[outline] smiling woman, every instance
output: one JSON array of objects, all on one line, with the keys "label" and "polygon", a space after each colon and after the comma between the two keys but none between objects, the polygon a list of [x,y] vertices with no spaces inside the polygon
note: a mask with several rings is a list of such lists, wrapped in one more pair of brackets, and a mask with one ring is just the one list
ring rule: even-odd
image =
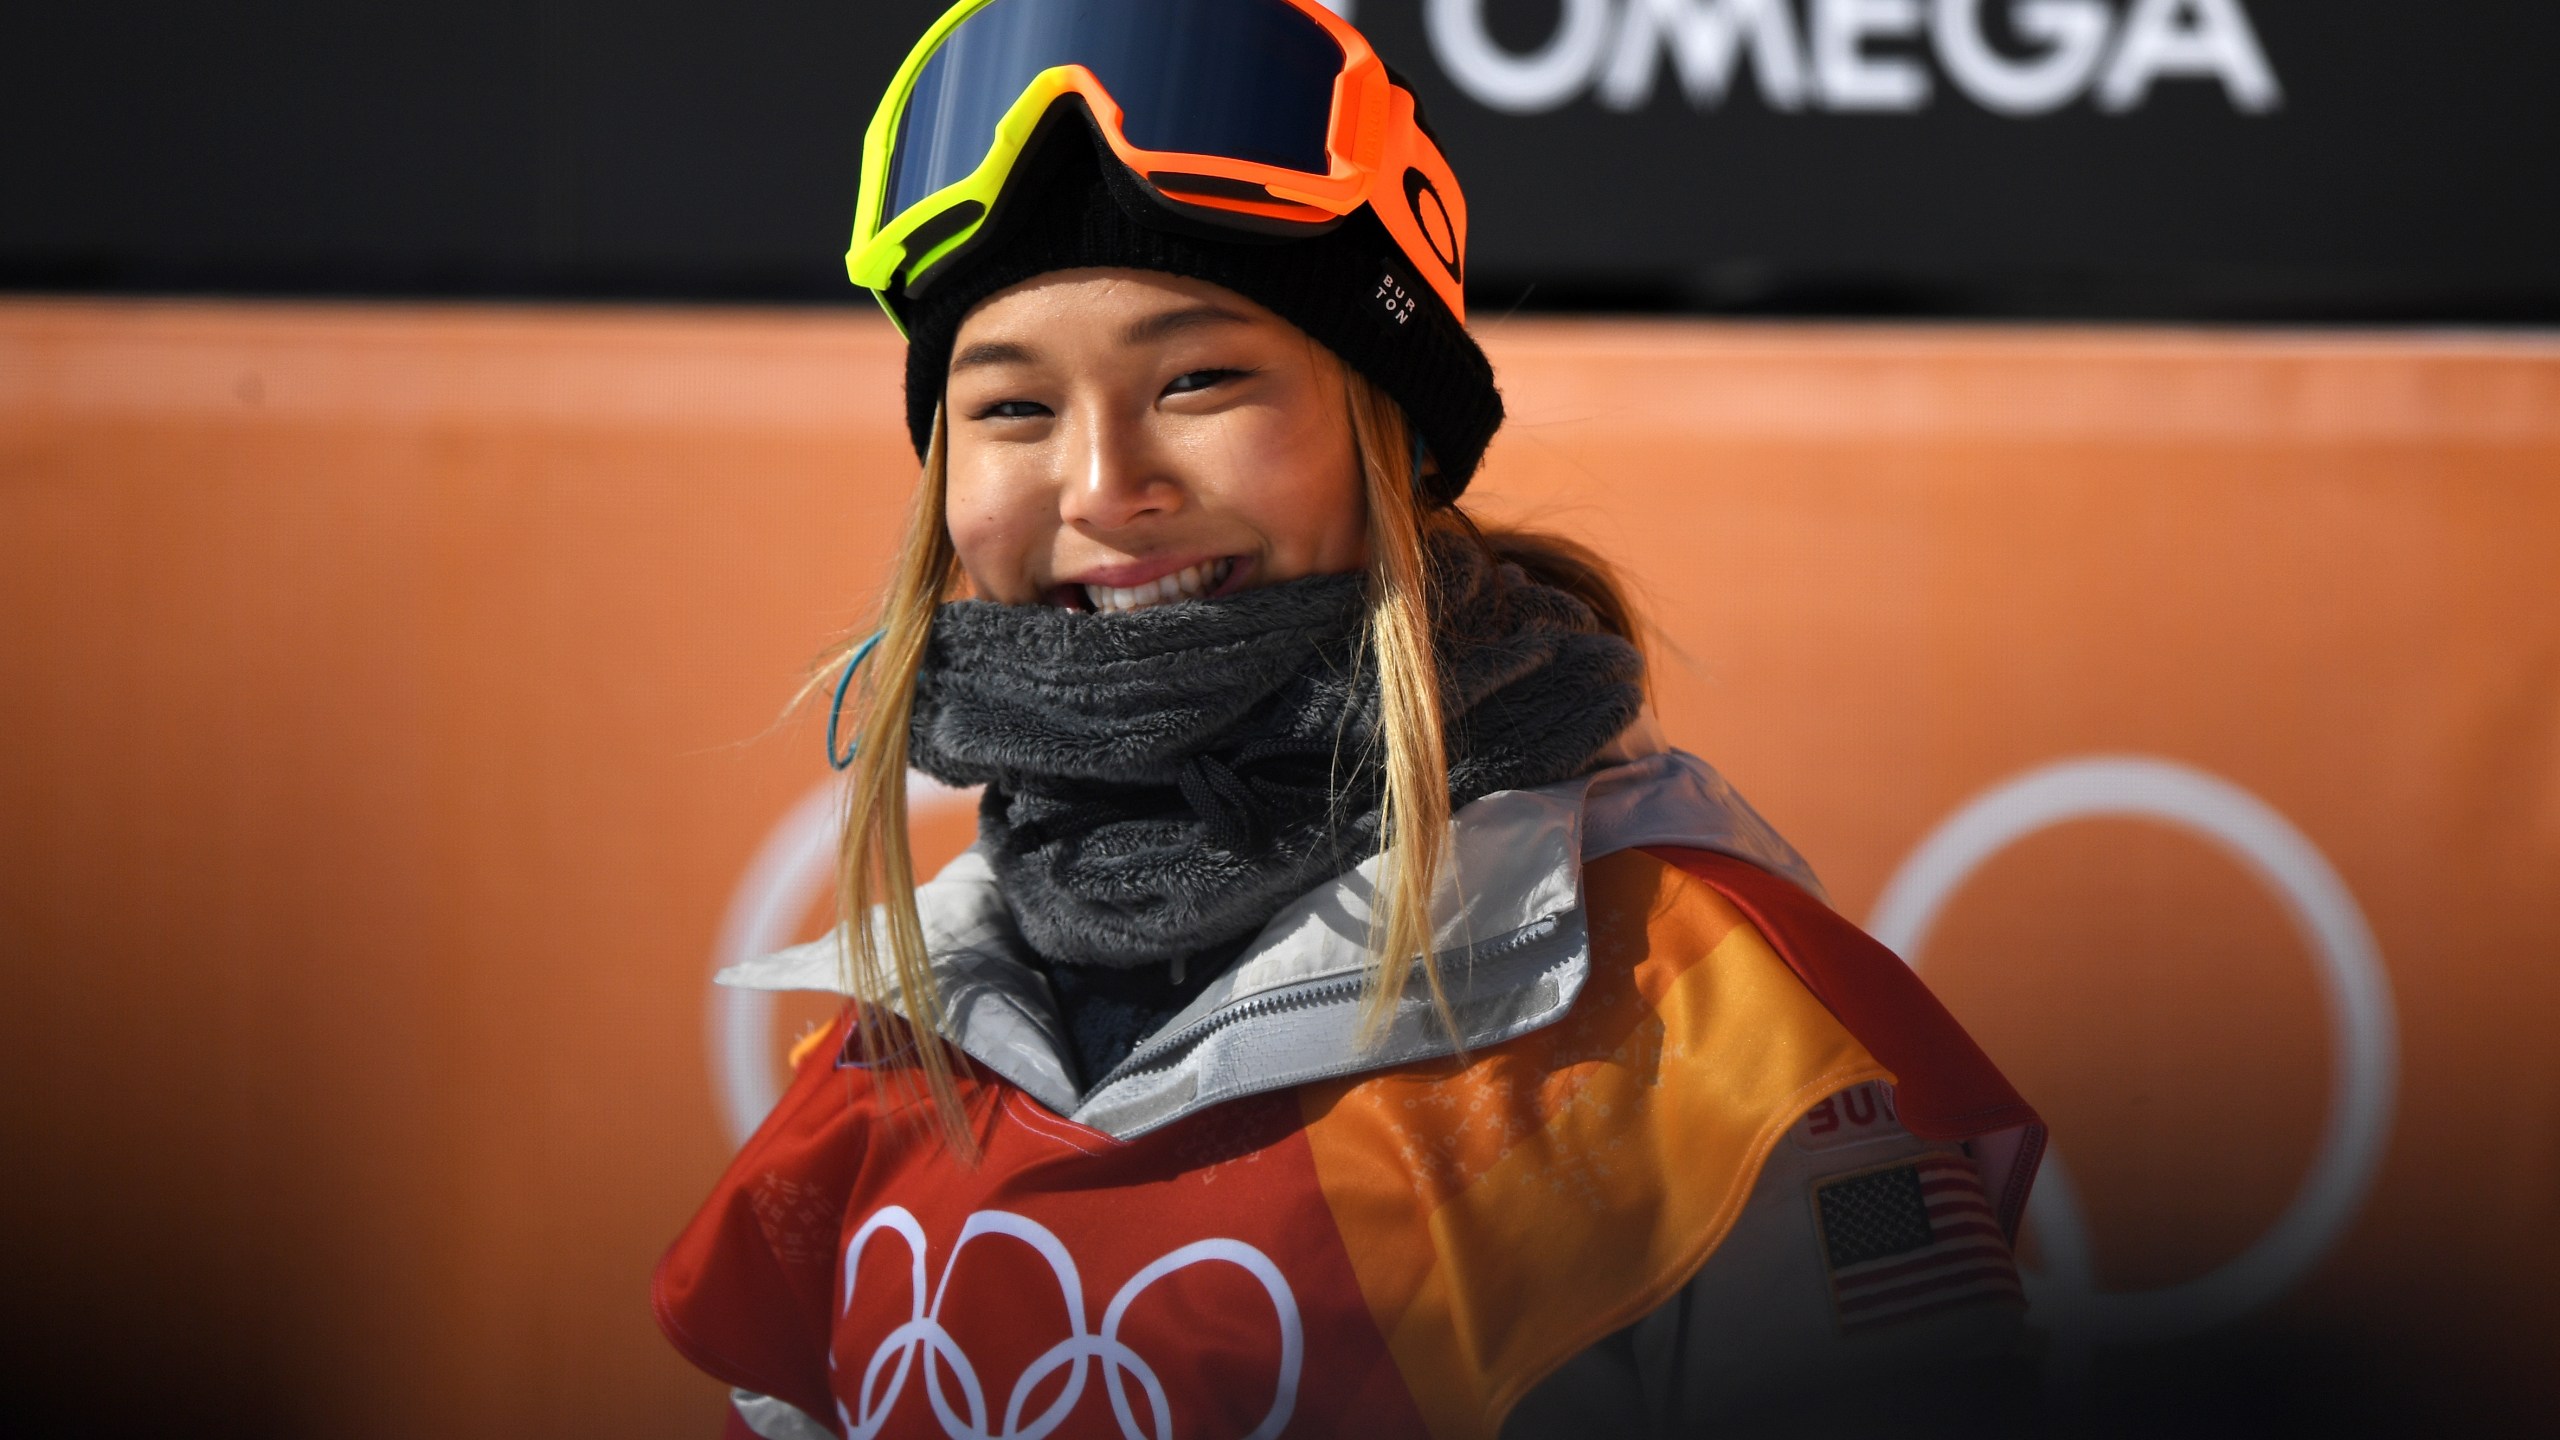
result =
[{"label": "smiling woman", "polygon": [[[966,63],[933,59],[947,36],[990,54],[1113,55],[1130,12],[1081,0],[967,0],[917,49],[935,107],[892,89],[872,152],[928,153],[959,182],[891,205],[886,162],[868,169],[855,256],[908,336],[907,411],[923,475],[862,671],[835,937],[739,970],[743,983],[840,990],[846,1005],[659,1273],[658,1312],[672,1340],[737,1390],[737,1425],[763,1437],[1046,1433],[1074,1418],[1091,1433],[1418,1436],[1677,1433],[1790,1392],[2005,1352],[2021,1306],[2009,1245],[2041,1142],[2041,1124],[1901,964],[1825,908],[1805,863],[1708,767],[1654,737],[1635,620],[1604,560],[1556,539],[1479,528],[1458,503],[1503,413],[1489,365],[1463,326],[1464,199],[1405,93],[1315,0],[1222,0],[1338,52],[1324,184],[1217,149],[1236,117],[1130,149],[1110,88],[1071,62],[952,107]],[[913,877],[905,805],[909,768],[983,792],[977,845],[926,885]],[[1195,94],[1258,64],[1249,47],[1187,48]],[[1027,1263],[1052,1277],[1062,1304],[1024,1301]],[[940,133],[944,112],[1007,121]],[[1170,26],[1197,0],[1154,0]]]},{"label": "smiling woman", "polygon": [[1360,466],[1347,417],[1344,367],[1309,336],[1263,307],[1200,280],[1133,270],[1070,270],[1027,280],[982,302],[961,325],[948,387],[947,520],[962,569],[982,598],[1116,612],[1359,568],[1367,560]]}]

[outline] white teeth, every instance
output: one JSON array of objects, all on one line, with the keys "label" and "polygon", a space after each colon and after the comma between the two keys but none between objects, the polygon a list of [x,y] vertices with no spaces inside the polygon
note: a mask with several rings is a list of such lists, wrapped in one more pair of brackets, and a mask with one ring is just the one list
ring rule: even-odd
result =
[{"label": "white teeth", "polygon": [[1091,608],[1098,613],[1125,613],[1173,600],[1204,598],[1225,582],[1232,567],[1232,561],[1221,559],[1193,566],[1138,586],[1125,588],[1089,585],[1082,587]]}]

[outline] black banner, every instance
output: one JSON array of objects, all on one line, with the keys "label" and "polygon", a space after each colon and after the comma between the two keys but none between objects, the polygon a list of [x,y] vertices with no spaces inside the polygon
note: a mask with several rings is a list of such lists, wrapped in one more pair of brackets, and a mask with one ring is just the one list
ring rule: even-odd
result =
[{"label": "black banner", "polygon": [[[1474,204],[1473,303],[1831,313],[2479,320],[2560,320],[2559,8],[2532,0],[2420,6],[2371,0],[1340,0],[1423,98]],[[861,132],[879,91],[940,0],[762,0],[729,4],[451,1],[434,7],[61,5],[13,18],[0,92],[0,284],[31,288],[852,299],[839,270]]]}]

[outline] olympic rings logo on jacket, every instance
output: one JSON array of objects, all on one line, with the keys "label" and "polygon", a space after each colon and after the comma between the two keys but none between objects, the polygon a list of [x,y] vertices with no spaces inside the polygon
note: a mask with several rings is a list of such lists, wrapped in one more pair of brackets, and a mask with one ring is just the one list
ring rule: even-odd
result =
[{"label": "olympic rings logo on jacket", "polygon": [[[909,1262],[909,1317],[874,1348],[856,1390],[858,1414],[837,1402],[844,1432],[855,1440],[866,1440],[883,1433],[921,1354],[927,1400],[950,1440],[1042,1440],[1074,1413],[1085,1392],[1091,1366],[1098,1362],[1113,1415],[1125,1440],[1147,1440],[1124,1380],[1134,1376],[1149,1406],[1153,1440],[1172,1440],[1171,1399],[1154,1369],[1120,1338],[1122,1322],[1133,1302],[1154,1283],[1191,1266],[1220,1261],[1247,1271],[1265,1290],[1279,1322],[1278,1377],[1270,1409],[1245,1440],[1270,1440],[1284,1432],[1294,1410],[1304,1356],[1303,1325],[1292,1290],[1280,1270],[1262,1251],[1237,1239],[1208,1238],[1180,1246],[1143,1267],[1113,1295],[1097,1329],[1088,1329],[1082,1283],[1074,1257],[1054,1231],[1027,1217],[999,1209],[969,1214],[928,1297],[926,1281],[928,1242],[922,1223],[905,1207],[891,1204],[876,1211],[855,1231],[845,1250],[842,1313],[853,1313],[863,1252],[884,1232],[905,1240]],[[942,1322],[943,1306],[959,1257],[972,1241],[991,1234],[1020,1240],[1047,1264],[1059,1286],[1071,1331],[1023,1370],[1007,1397],[1000,1428],[990,1429],[987,1390],[977,1368]],[[1027,1422],[1022,1411],[1041,1386],[1062,1368],[1068,1371],[1060,1394]],[[963,1409],[954,1405],[945,1383],[946,1374],[958,1385]]]}]

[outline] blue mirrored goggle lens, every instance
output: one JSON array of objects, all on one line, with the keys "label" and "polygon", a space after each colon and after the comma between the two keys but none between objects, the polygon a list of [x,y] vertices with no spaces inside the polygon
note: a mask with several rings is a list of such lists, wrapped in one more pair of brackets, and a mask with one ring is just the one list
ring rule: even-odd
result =
[{"label": "blue mirrored goggle lens", "polygon": [[997,123],[1037,75],[1056,66],[1080,63],[1092,71],[1123,110],[1123,134],[1143,149],[1219,156],[1319,175],[1329,171],[1326,144],[1334,82],[1344,63],[1343,51],[1320,24],[1284,0],[996,0],[950,32],[920,71],[902,117],[890,172],[885,220],[973,172],[989,154]]}]

